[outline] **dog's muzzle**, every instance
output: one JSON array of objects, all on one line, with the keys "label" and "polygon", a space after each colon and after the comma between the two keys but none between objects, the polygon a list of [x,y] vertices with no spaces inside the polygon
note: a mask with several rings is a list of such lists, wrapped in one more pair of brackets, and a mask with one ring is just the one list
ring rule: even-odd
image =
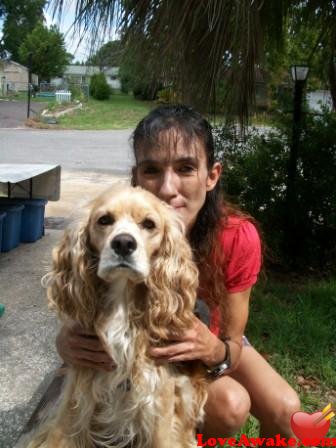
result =
[{"label": "dog's muzzle", "polygon": [[132,254],[137,248],[137,243],[135,239],[132,235],[124,233],[123,233],[114,237],[111,242],[111,247],[117,255],[121,256],[122,257],[126,257]]}]

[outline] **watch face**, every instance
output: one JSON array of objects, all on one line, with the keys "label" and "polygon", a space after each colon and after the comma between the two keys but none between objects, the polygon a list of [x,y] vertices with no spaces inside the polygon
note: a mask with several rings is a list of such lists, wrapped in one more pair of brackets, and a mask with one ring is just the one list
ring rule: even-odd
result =
[{"label": "watch face", "polygon": [[206,372],[209,372],[207,373],[214,377],[218,377],[224,374],[224,372],[230,368],[230,365],[226,362],[224,362],[218,365],[214,368],[210,370],[210,369]]}]

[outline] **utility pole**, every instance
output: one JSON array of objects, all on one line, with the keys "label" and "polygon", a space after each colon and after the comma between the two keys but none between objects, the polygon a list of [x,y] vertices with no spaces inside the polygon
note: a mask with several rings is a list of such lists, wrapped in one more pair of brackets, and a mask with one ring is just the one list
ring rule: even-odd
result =
[{"label": "utility pole", "polygon": [[30,116],[30,109],[31,93],[32,75],[32,55],[31,51],[28,55],[28,89],[27,108],[27,120]]}]

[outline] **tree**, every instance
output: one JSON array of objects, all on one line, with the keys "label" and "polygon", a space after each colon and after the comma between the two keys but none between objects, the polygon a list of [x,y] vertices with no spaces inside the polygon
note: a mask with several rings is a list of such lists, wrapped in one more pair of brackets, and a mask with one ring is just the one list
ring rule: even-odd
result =
[{"label": "tree", "polygon": [[4,1],[2,0],[0,2],[0,19],[4,17],[3,16],[5,15],[5,8]]},{"label": "tree", "polygon": [[[173,0],[169,2],[158,0],[76,0],[76,26],[91,34],[93,41],[97,39],[98,33],[104,34],[114,26],[123,31],[123,44],[133,49],[137,58],[145,62],[158,79],[164,79],[174,85],[183,100],[204,110],[217,99],[218,94],[222,95],[227,109],[239,114],[242,118],[247,117],[250,105],[254,103],[255,83],[255,66],[263,62],[264,48],[276,48],[280,53],[283,49],[287,31],[287,17],[297,11],[304,23],[304,17],[317,27],[324,41],[333,49],[330,53],[330,78],[336,78],[334,69],[335,55],[335,0],[198,0]],[[142,47],[142,37],[147,40],[150,51],[144,54]],[[55,0],[57,7],[62,10],[63,0]],[[219,91],[219,81],[224,79],[225,88]]]},{"label": "tree", "polygon": [[[108,29],[117,26],[122,32],[122,42],[125,47],[132,50],[137,65],[144,64],[154,78],[162,80],[164,85],[172,85],[182,101],[206,112],[211,104],[216,102],[220,95],[225,106],[225,111],[239,115],[244,125],[255,96],[255,79],[256,67],[265,65],[265,53],[273,57],[273,61],[269,60],[269,66],[273,71],[278,60],[273,55],[279,55],[281,64],[280,69],[288,74],[289,65],[294,62],[289,59],[296,54],[307,58],[315,64],[319,60],[327,74],[333,98],[336,105],[336,73],[335,69],[336,47],[336,0],[169,0],[76,0],[76,26],[96,39],[98,33],[106,33]],[[307,172],[311,173],[319,156],[318,145],[309,162]],[[304,40],[292,45],[288,45],[299,36]],[[64,0],[55,0],[61,11]]]},{"label": "tree", "polygon": [[[76,24],[97,39],[97,32],[106,33],[108,28],[119,27],[123,33],[122,42],[129,48],[133,48],[137,58],[150,67],[157,79],[163,79],[173,84],[183,100],[204,110],[216,98],[218,81],[225,72],[228,80],[228,97],[226,103],[234,105],[234,109],[242,118],[247,116],[249,104],[253,102],[253,95],[255,83],[255,65],[261,58],[263,42],[263,34],[271,41],[281,42],[283,19],[288,9],[289,0],[238,0],[200,0],[196,2],[192,0],[178,0],[167,2],[160,0],[130,0],[126,2],[121,0],[76,0]],[[146,39],[151,50],[144,55],[141,44],[143,35]],[[61,10],[64,1],[56,0],[56,4]]]},{"label": "tree", "polygon": [[310,68],[307,86],[310,89],[330,89],[333,100],[334,108],[336,111],[336,74],[335,70],[336,54],[336,1],[330,1],[322,2],[315,0],[307,0],[297,3],[293,2],[284,29],[284,45],[280,51],[272,45],[267,48],[266,52],[265,65],[270,78],[269,81],[270,86],[274,88],[289,80],[289,69],[291,65],[303,63],[308,64]]},{"label": "tree", "polygon": [[300,33],[312,34],[315,37],[310,40],[303,40],[306,44],[306,50],[310,51],[306,60],[313,70],[313,75],[317,73],[319,78],[328,83],[331,94],[335,112],[336,110],[336,0],[330,0],[326,1],[318,0],[304,0],[303,5],[299,2],[293,9],[293,19],[294,25]]},{"label": "tree", "polygon": [[100,70],[104,67],[116,67],[120,66],[122,55],[122,46],[120,40],[114,40],[116,41],[111,41],[101,46],[101,48],[94,54],[89,57],[87,61],[87,65],[94,65],[99,66]]},{"label": "tree", "polygon": [[11,55],[11,59],[19,62],[19,47],[28,34],[34,29],[37,24],[43,20],[43,9],[46,3],[46,0],[1,0],[0,10],[3,17],[4,17],[3,30],[3,46]]},{"label": "tree", "polygon": [[106,80],[104,73],[99,73],[93,75],[90,80],[90,88],[89,86],[90,95],[94,98],[98,100],[105,100],[109,99],[111,92],[111,90]]},{"label": "tree", "polygon": [[156,73],[152,69],[151,64],[144,63],[145,55],[150,52],[146,38],[142,37],[142,54],[144,58],[139,58],[137,53],[131,48],[127,48],[124,50],[120,65],[119,74],[121,85],[121,90],[125,93],[133,92],[135,98],[143,100],[153,100],[156,98],[158,90],[163,87],[163,82],[158,78]]},{"label": "tree", "polygon": [[20,46],[19,53],[20,62],[27,65],[29,52],[32,54],[32,71],[38,75],[40,80],[49,81],[51,77],[62,75],[65,67],[69,62],[69,54],[66,52],[64,40],[63,36],[55,25],[51,26],[49,29],[40,23],[39,23],[29,35],[25,39]]}]

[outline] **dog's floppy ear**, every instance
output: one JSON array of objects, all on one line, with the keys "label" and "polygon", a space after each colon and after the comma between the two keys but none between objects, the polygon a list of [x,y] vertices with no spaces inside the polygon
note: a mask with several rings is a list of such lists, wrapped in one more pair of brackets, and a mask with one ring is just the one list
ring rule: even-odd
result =
[{"label": "dog's floppy ear", "polygon": [[198,284],[198,271],[196,266],[192,259],[192,251],[183,233],[183,226],[173,212],[171,211],[167,220],[163,237],[163,240],[158,253],[153,261],[150,275],[147,281],[149,292],[150,305],[148,311],[149,326],[154,338],[167,339],[174,333],[179,334],[191,325],[194,316],[193,313],[196,297]]},{"label": "dog's floppy ear", "polygon": [[53,267],[51,272],[44,277],[43,283],[48,289],[48,296],[50,307],[55,308],[62,318],[68,317],[79,322],[85,327],[91,327],[95,314],[95,309],[98,285],[99,280],[96,274],[97,260],[89,247],[87,219],[79,221],[66,230],[59,244],[53,251]]}]

